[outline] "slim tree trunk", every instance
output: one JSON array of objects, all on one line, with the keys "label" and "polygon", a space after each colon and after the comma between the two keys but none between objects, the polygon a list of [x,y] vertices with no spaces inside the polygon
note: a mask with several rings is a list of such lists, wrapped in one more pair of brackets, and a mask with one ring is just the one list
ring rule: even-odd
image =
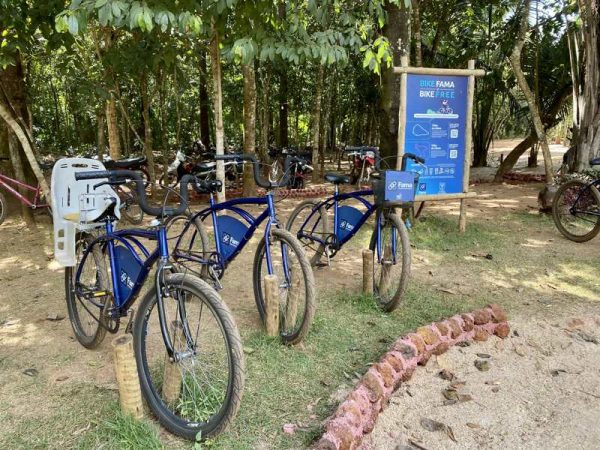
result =
[{"label": "slim tree trunk", "polygon": [[321,124],[321,111],[322,95],[324,76],[324,66],[320,63],[318,70],[315,97],[314,111],[313,118],[312,161],[314,169],[312,174],[312,178],[315,182],[320,179],[321,168],[318,167],[319,151],[320,126]]},{"label": "slim tree trunk", "polygon": [[[255,73],[253,64],[242,64],[242,69],[244,80],[243,90],[244,102],[243,106],[244,116],[244,144],[243,142],[244,153],[251,154],[255,154],[256,138],[256,88]],[[256,187],[253,176],[253,167],[249,164],[245,164],[243,178],[243,195],[246,197],[255,195],[256,191]]]},{"label": "slim tree trunk", "polygon": [[200,83],[199,90],[200,112],[200,139],[207,149],[209,148],[211,143],[210,136],[210,117],[209,119],[210,109],[209,98],[207,85],[208,81],[206,54],[205,50],[200,52]]},{"label": "slim tree trunk", "polygon": [[96,113],[97,123],[97,154],[99,159],[102,163],[103,159],[104,153],[106,149],[105,132],[104,133],[105,123],[105,115],[104,111]]},{"label": "slim tree trunk", "polygon": [[412,13],[413,21],[412,26],[414,43],[415,45],[415,66],[420,67],[422,66],[422,41],[421,34],[420,11],[420,4],[422,0],[412,0],[411,5],[412,5],[413,15]]},{"label": "slim tree trunk", "polygon": [[[393,74],[393,68],[383,67],[381,81],[381,93],[379,107],[380,145],[381,157],[395,157],[398,153],[398,129],[400,94],[400,78]],[[393,65],[399,65],[401,56],[409,56],[410,48],[410,11],[405,7],[405,2],[401,1],[398,5],[387,3],[385,9],[388,15],[388,20],[383,29],[383,34],[389,41],[393,51]],[[393,167],[395,163],[391,158],[388,163]]]},{"label": "slim tree trunk", "polygon": [[537,137],[543,153],[545,168],[546,183],[552,183],[554,174],[551,156],[544,127],[541,118],[540,112],[537,106],[534,95],[526,79],[521,67],[521,54],[529,28],[528,17],[529,14],[530,0],[525,0],[523,9],[518,37],[512,52],[509,58],[510,63],[520,88],[528,104]]},{"label": "slim tree trunk", "polygon": [[149,174],[152,181],[151,186],[152,191],[156,180],[156,175],[153,150],[152,145],[152,134],[150,116],[150,100],[148,90],[148,80],[147,75],[145,72],[140,79],[140,86],[142,101],[142,117],[144,128],[144,147],[146,156],[148,163]]},{"label": "slim tree trunk", "polygon": [[106,116],[108,132],[109,150],[110,155],[113,160],[121,159],[121,147],[119,137],[119,132],[117,120],[116,101],[112,92],[110,95],[110,99],[106,101]]},{"label": "slim tree trunk", "polygon": [[262,110],[261,133],[261,154],[263,163],[267,161],[268,150],[270,137],[270,126],[271,122],[270,103],[270,74],[267,65],[264,68],[262,79]]},{"label": "slim tree trunk", "polygon": [[280,148],[289,147],[288,114],[288,78],[285,66],[281,68],[279,79],[280,82],[279,89],[279,144]]},{"label": "slim tree trunk", "polygon": [[[19,141],[14,133],[9,133],[8,140],[8,146],[10,159],[14,172],[15,178],[20,181],[26,181],[25,174],[19,149]],[[21,215],[29,228],[35,228],[35,223],[32,212],[26,205],[21,203]],[[26,190],[19,188],[17,189],[22,195],[27,196],[28,194]]]},{"label": "slim tree trunk", "polygon": [[[210,45],[211,67],[213,86],[213,107],[215,119],[216,151],[217,155],[224,155],[224,131],[222,111],[222,95],[221,72],[221,67],[219,43],[220,40],[219,33],[213,20],[212,27],[212,35]],[[223,190],[217,194],[218,202],[224,202],[226,198],[225,193],[225,186],[224,165],[223,161],[217,161],[217,167],[216,176],[223,184]]]}]

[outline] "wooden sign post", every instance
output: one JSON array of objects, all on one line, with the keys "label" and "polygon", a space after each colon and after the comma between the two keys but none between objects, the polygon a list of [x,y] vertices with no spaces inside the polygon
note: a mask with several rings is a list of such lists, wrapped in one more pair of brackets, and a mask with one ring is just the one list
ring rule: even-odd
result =
[{"label": "wooden sign post", "polygon": [[418,171],[420,176],[415,202],[429,201],[460,200],[459,231],[464,232],[466,228],[467,205],[466,199],[477,195],[469,191],[469,179],[471,162],[472,118],[475,76],[483,76],[485,71],[475,69],[475,61],[470,59],[467,69],[452,69],[408,67],[408,57],[402,57],[400,67],[394,67],[394,73],[401,75],[401,87],[399,117],[397,170],[400,170],[401,158],[405,151],[415,154],[425,159],[424,167],[408,162],[407,170]]}]

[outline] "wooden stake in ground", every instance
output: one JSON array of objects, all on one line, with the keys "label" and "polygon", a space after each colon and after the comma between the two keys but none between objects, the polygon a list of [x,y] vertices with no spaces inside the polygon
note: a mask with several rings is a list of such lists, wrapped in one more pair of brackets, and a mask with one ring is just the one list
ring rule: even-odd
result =
[{"label": "wooden stake in ground", "polygon": [[[165,365],[162,392],[164,401],[168,404],[172,404],[180,397],[182,377],[180,366],[175,362],[172,361],[168,354],[165,357]],[[171,324],[171,337],[175,353],[181,350],[184,346],[184,338],[182,322],[174,321]]]},{"label": "wooden stake in ground", "polygon": [[364,249],[362,252],[363,266],[363,294],[368,295],[373,295],[373,258],[374,252],[368,249]]},{"label": "wooden stake in ground", "polygon": [[267,275],[264,277],[265,293],[265,298],[266,320],[265,320],[267,335],[273,337],[279,335],[279,290],[278,281],[276,275]]},{"label": "wooden stake in ground", "polygon": [[115,370],[119,391],[120,404],[123,412],[130,414],[137,419],[142,418],[144,414],[137,367],[133,350],[133,337],[129,334],[115,338],[112,343],[114,354],[114,362]]}]

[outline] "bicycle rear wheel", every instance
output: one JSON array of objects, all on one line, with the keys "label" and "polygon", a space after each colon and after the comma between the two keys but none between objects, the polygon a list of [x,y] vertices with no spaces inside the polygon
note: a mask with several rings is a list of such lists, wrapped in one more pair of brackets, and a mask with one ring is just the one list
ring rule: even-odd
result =
[{"label": "bicycle rear wheel", "polygon": [[[324,206],[318,209],[320,210],[312,214],[319,202],[315,200],[306,200],[298,205],[291,214],[286,225],[286,229],[301,242],[302,247],[312,266],[316,266],[321,261],[322,257],[326,250],[325,245],[311,238],[312,237],[324,240],[327,238],[328,223],[327,212]],[[307,237],[298,237],[301,230]]]},{"label": "bicycle rear wheel", "polygon": [[[386,312],[391,312],[397,307],[406,289],[410,275],[411,262],[410,243],[407,229],[404,224],[395,213],[383,213],[379,212],[378,215],[381,219],[381,227],[375,226],[369,247],[373,252],[373,291],[379,306]],[[379,233],[379,245],[377,239]]]},{"label": "bicycle rear wheel", "polygon": [[8,210],[7,211],[8,205],[5,196],[0,191],[0,224],[2,224],[7,216]]},{"label": "bicycle rear wheel", "polygon": [[552,208],[553,219],[558,230],[569,240],[580,243],[588,241],[595,237],[600,231],[600,194],[595,186],[579,180],[572,180],[560,186],[554,197]]},{"label": "bicycle rear wheel", "polygon": [[[298,344],[308,332],[312,323],[316,309],[315,284],[312,269],[299,241],[290,232],[280,229],[273,229],[269,244],[273,273],[277,278],[279,285],[279,299],[280,335],[282,340],[287,344]],[[260,241],[256,251],[253,268],[253,280],[255,299],[260,316],[264,323],[266,315],[265,294],[263,279],[268,272],[265,238]]]},{"label": "bicycle rear wheel", "polygon": [[[67,307],[70,320],[76,339],[85,347],[91,349],[96,348],[103,340],[106,334],[106,329],[100,322],[106,323],[106,314],[112,302],[110,298],[110,284],[107,265],[100,243],[93,244],[91,250],[89,247],[94,239],[90,234],[81,233],[77,236],[76,243],[77,264],[73,267],[65,267],[65,287]],[[85,252],[88,248],[89,251],[84,259]],[[77,273],[80,268],[80,275],[77,279]]]},{"label": "bicycle rear wheel", "polygon": [[239,408],[244,384],[244,361],[240,336],[230,311],[213,288],[197,277],[181,274],[168,274],[164,280],[164,289],[168,296],[163,297],[164,322],[176,352],[175,361],[168,357],[161,329],[160,310],[155,288],[148,292],[141,302],[134,324],[134,344],[142,391],[149,406],[164,427],[173,433],[186,439],[195,440],[200,432],[202,439],[213,437],[224,431],[235,416]]}]

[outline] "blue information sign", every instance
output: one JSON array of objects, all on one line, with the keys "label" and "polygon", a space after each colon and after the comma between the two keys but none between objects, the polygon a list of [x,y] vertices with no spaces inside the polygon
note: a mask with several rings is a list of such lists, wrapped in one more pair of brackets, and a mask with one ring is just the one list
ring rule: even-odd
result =
[{"label": "blue information sign", "polygon": [[465,155],[467,97],[468,76],[443,76],[407,74],[407,82],[405,144],[404,151],[416,154],[425,160],[425,166],[416,165],[409,160],[407,170],[416,171],[420,174],[417,195],[457,194],[464,192],[463,179]]}]

